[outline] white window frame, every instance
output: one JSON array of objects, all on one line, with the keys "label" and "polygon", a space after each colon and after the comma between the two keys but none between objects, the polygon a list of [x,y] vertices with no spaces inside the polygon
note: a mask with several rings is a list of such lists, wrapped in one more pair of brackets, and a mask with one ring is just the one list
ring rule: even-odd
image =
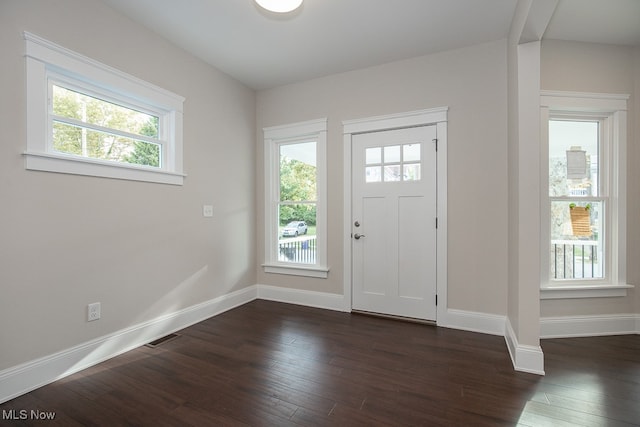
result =
[{"label": "white window frame", "polygon": [[[541,187],[542,191],[541,198],[541,299],[553,299],[626,296],[628,289],[634,287],[626,283],[626,191],[627,102],[629,95],[541,91]],[[549,248],[550,244],[550,210],[548,157],[549,153],[549,120],[560,117],[566,119],[592,119],[601,123],[601,135],[605,152],[601,161],[602,171],[600,179],[606,180],[605,190],[607,194],[601,194],[606,200],[605,225],[605,256],[604,265],[605,277],[601,280],[566,279],[562,281],[553,281],[550,276]]]},{"label": "white window frame", "polygon": [[[26,44],[27,126],[27,148],[25,154],[25,169],[178,185],[184,184],[182,128],[184,98],[171,92],[72,51],[28,32],[23,32]],[[53,150],[52,135],[53,118],[50,93],[52,83],[69,88],[80,88],[90,95],[158,116],[160,131],[158,141],[161,146],[161,167],[154,167],[97,159],[62,153]]]},{"label": "white window frame", "polygon": [[[327,118],[314,120],[273,127],[267,127],[263,129],[265,146],[264,164],[265,174],[264,178],[265,188],[265,258],[263,266],[265,272],[321,278],[327,278],[329,270],[327,263],[327,221],[326,202],[327,196],[326,183],[327,171],[326,158]],[[278,240],[278,215],[280,178],[279,173],[279,149],[281,144],[290,144],[298,140],[302,142],[311,140],[316,141],[317,193],[316,208],[316,264],[305,264],[279,261],[277,248]]]}]

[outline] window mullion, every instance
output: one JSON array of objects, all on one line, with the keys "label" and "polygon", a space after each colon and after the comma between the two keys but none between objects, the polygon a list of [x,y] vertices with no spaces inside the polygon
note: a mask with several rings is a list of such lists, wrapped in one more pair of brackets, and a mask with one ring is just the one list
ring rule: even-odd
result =
[{"label": "window mullion", "polygon": [[592,202],[605,201],[609,198],[605,196],[574,196],[576,197],[568,196],[549,196],[549,201],[553,202],[557,201],[578,202]]},{"label": "window mullion", "polygon": [[147,142],[155,144],[162,145],[162,141],[158,139],[139,134],[130,133],[125,131],[84,122],[84,121],[67,117],[61,116],[51,113],[51,117],[52,121],[58,122],[81,128],[84,128],[104,133],[120,136],[125,138]]},{"label": "window mullion", "polygon": [[278,204],[283,205],[289,205],[308,204],[315,204],[318,202],[314,200],[310,200],[296,201],[287,200],[285,201],[279,201]]}]

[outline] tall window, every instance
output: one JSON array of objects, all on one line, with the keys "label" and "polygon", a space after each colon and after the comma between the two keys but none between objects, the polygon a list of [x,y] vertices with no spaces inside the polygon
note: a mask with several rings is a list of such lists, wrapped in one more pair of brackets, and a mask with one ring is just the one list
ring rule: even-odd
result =
[{"label": "tall window", "polygon": [[606,174],[601,177],[601,171],[606,171],[607,157],[606,139],[601,138],[602,120],[590,118],[568,117],[557,116],[549,119],[549,192],[551,245],[550,276],[552,280],[568,280],[581,279],[586,280],[601,279],[605,278],[605,260],[608,253],[606,245],[606,217],[609,189],[609,180]]},{"label": "tall window", "polygon": [[[548,160],[544,163],[547,188],[542,204],[543,208],[542,275],[542,298],[562,298],[592,296],[613,296],[625,294],[626,280],[626,96],[591,94],[576,94],[560,92],[544,92],[542,97],[543,151]],[[552,291],[568,291],[568,295]],[[596,292],[580,293],[575,290]]]},{"label": "tall window", "polygon": [[266,143],[265,162],[266,205],[265,272],[302,275],[316,277],[326,277],[326,229],[325,190],[326,172],[325,158],[326,132],[326,120],[320,120],[264,129]]},{"label": "tall window", "polygon": [[317,250],[317,163],[316,155],[317,141],[301,141],[297,142],[280,144],[279,171],[278,244],[278,261],[312,265],[316,264]]},{"label": "tall window", "polygon": [[182,161],[182,116],[183,98],[170,92],[76,53],[26,32],[27,96],[27,136],[26,169],[182,185],[183,180]]}]

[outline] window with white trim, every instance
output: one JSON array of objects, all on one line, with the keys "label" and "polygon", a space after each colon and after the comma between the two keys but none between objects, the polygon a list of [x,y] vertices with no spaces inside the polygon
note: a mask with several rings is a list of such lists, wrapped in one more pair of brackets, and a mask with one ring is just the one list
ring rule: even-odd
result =
[{"label": "window with white trim", "polygon": [[566,298],[626,295],[626,248],[626,95],[612,95],[554,92],[543,92],[541,118],[542,118],[543,152],[545,157],[543,178],[546,188],[542,203],[543,208],[542,235],[542,298]]},{"label": "window with white trim", "polygon": [[181,185],[184,177],[182,166],[182,110],[184,98],[33,35],[25,32],[27,75],[27,149],[25,153],[27,169]]},{"label": "window with white trim", "polygon": [[609,251],[606,231],[608,227],[606,214],[609,208],[610,180],[606,173],[608,161],[608,146],[611,142],[602,133],[605,122],[604,118],[596,116],[553,114],[549,120],[548,162],[549,166],[548,185],[551,242],[550,279],[558,282],[581,281],[585,282],[603,280],[607,274],[606,261]]},{"label": "window with white trim", "polygon": [[316,120],[288,125],[264,128],[265,148],[265,259],[264,268],[266,272],[326,278],[328,273],[326,258],[326,144],[327,123],[326,119]]}]

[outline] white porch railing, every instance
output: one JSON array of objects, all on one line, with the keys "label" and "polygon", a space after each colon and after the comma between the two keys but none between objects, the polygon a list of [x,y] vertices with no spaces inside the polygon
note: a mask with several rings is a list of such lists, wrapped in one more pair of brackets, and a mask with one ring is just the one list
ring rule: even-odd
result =
[{"label": "white porch railing", "polygon": [[316,236],[299,236],[301,237],[287,238],[283,238],[278,241],[279,251],[279,261],[309,264],[316,264]]}]

